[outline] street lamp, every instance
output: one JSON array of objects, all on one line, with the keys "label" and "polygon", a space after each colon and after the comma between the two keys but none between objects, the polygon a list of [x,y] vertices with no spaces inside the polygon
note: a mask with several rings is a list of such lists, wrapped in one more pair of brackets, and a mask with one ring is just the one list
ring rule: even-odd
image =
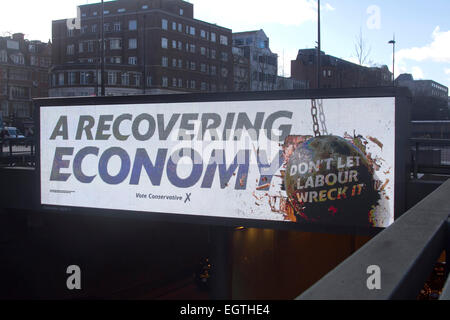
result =
[{"label": "street lamp", "polygon": [[320,0],[318,0],[318,40],[317,45],[318,43],[317,50],[317,88],[320,89],[321,85],[321,23],[320,4]]},{"label": "street lamp", "polygon": [[396,45],[395,37],[395,33],[392,41],[391,39],[388,43],[388,44],[392,44],[393,46],[393,69],[392,67],[393,75],[393,86],[395,86],[395,43]]},{"label": "street lamp", "polygon": [[101,47],[100,45],[101,53],[101,96],[105,96],[105,79],[104,75],[105,71],[105,43],[104,38],[105,40],[104,33],[104,0],[102,0],[101,3]]}]

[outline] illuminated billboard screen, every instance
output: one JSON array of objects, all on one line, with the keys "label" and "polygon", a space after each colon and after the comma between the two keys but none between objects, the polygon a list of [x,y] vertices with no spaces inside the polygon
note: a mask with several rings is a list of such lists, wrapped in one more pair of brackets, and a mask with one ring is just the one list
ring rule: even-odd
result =
[{"label": "illuminated billboard screen", "polygon": [[173,102],[73,105],[39,105],[40,141],[40,205],[115,210],[132,213],[158,213],[193,219],[200,217],[239,219],[250,221],[267,221],[297,225],[323,224],[332,226],[387,227],[394,222],[396,97],[370,97],[366,98],[347,98],[228,101]]}]

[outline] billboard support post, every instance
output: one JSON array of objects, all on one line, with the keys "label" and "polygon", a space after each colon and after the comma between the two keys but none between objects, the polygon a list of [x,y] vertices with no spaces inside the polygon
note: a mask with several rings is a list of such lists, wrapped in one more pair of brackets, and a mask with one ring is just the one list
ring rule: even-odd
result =
[{"label": "billboard support post", "polygon": [[211,284],[211,297],[215,300],[228,300],[232,298],[232,285],[231,287],[232,279],[231,238],[232,233],[230,228],[221,226],[210,226],[211,242],[211,261],[212,265]]}]

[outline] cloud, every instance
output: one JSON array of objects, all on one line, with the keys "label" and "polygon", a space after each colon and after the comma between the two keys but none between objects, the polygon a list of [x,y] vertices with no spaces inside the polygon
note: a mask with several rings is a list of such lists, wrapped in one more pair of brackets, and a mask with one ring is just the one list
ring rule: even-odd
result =
[{"label": "cloud", "polygon": [[416,66],[414,66],[413,68],[412,66],[411,73],[412,75],[415,80],[423,79],[425,78],[424,75],[423,71],[420,67]]},{"label": "cloud", "polygon": [[[274,23],[289,26],[298,26],[306,22],[312,22],[317,20],[317,0],[278,0],[276,3],[272,0],[261,0],[257,1],[239,0],[218,1],[204,0],[190,0],[194,5],[194,17],[198,19],[217,24],[233,29],[237,26],[240,28],[256,28],[260,29],[264,24]],[[331,11],[336,10],[328,3],[322,8],[326,11]]]},{"label": "cloud", "polygon": [[399,50],[396,54],[396,58],[400,61],[407,60],[411,60],[419,62],[428,61],[450,63],[450,31],[441,31],[439,26],[437,26],[431,35],[432,39],[431,43],[421,47],[416,47],[404,49]]},{"label": "cloud", "polygon": [[326,3],[325,8],[327,11],[333,11],[336,9],[329,4],[330,3]]}]

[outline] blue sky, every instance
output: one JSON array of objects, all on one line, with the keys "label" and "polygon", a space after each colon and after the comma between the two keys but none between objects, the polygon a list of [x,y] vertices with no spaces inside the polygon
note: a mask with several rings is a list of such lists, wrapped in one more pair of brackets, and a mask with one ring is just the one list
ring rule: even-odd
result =
[{"label": "blue sky", "polygon": [[[369,59],[376,64],[385,64],[392,68],[392,46],[387,43],[392,38],[394,31],[397,41],[397,54],[396,75],[399,71],[413,73],[416,78],[432,79],[450,87],[450,0],[436,0],[430,1],[414,0],[322,0],[322,48],[326,53],[350,60],[355,59],[355,41],[361,29],[365,42],[371,49]],[[189,0],[195,5],[194,13],[196,18],[227,27],[237,31],[263,29],[270,38],[272,51],[279,55],[279,72],[288,76],[290,72],[290,60],[295,59],[298,49],[314,47],[317,36],[316,12],[317,0]],[[51,36],[51,20],[76,16],[76,5],[98,2],[91,0],[16,0],[2,2],[0,13],[0,35],[9,32],[23,32],[29,38],[47,41]],[[23,13],[25,6],[27,10]]]}]

